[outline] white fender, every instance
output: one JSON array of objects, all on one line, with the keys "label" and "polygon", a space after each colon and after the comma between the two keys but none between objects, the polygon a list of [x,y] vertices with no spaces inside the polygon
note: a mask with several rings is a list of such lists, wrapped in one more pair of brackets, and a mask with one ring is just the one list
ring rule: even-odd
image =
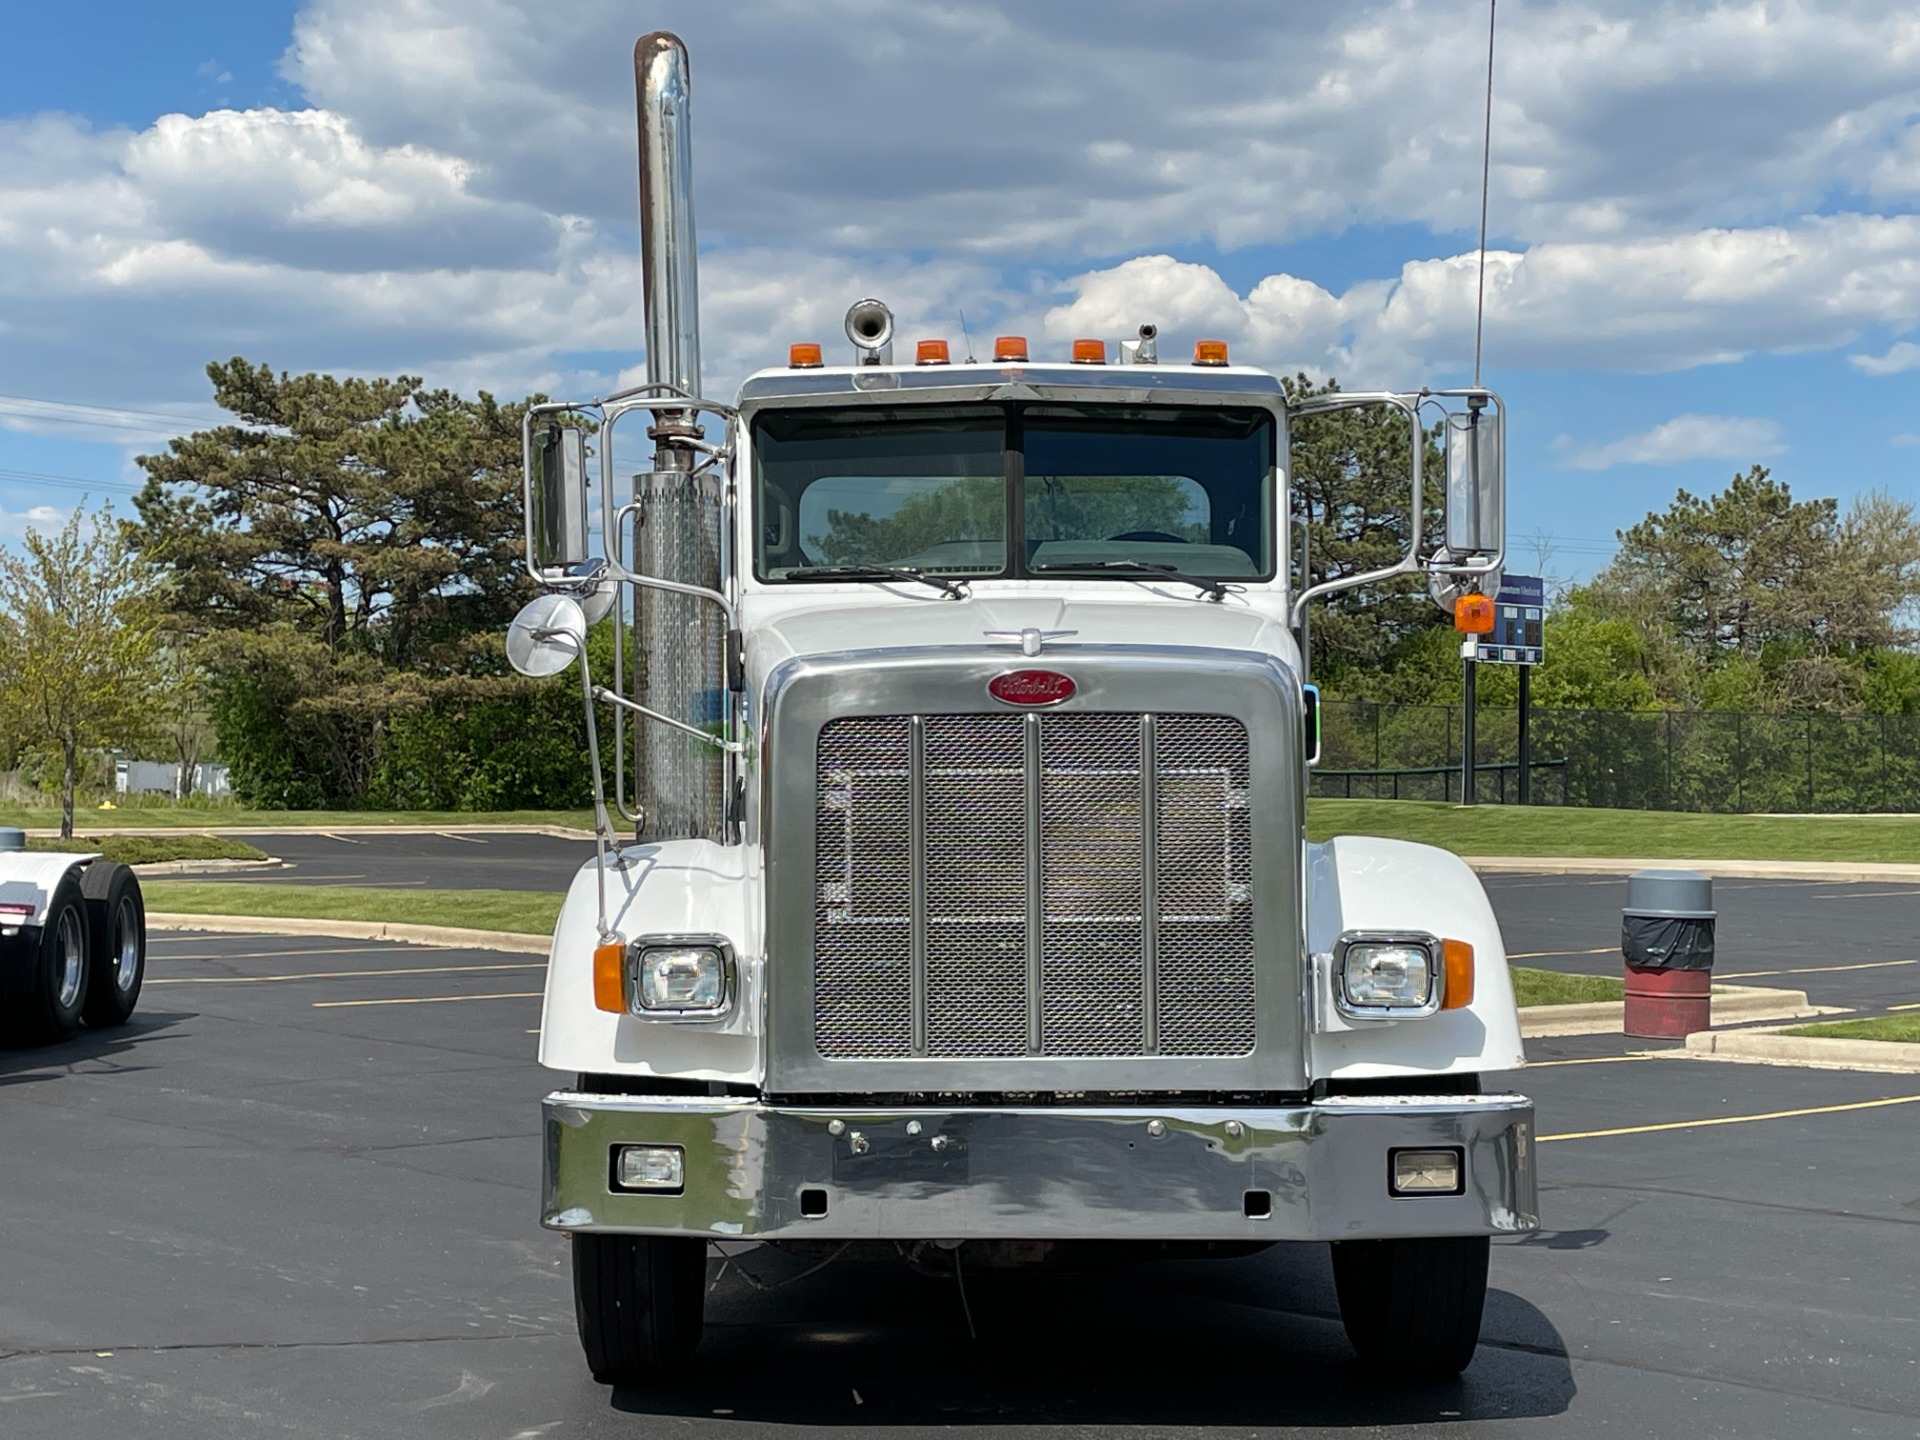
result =
[{"label": "white fender", "polygon": [[540,1037],[540,1064],[562,1071],[758,1083],[762,1074],[759,1037],[763,993],[762,886],[758,848],[689,839],[628,847],[605,871],[609,926],[627,942],[648,935],[719,935],[732,942],[739,995],[726,1019],[711,1023],[652,1020],[600,1011],[593,1003],[592,956],[599,941],[594,860],[577,874],[563,903],[549,956]]},{"label": "white fender", "polygon": [[[1373,837],[1343,837],[1307,847],[1307,937],[1312,966],[1314,1032],[1309,1043],[1309,1075],[1316,1080],[1512,1070],[1524,1064],[1522,1041],[1504,945],[1495,917],[1477,876],[1457,856],[1435,847]],[[1416,931],[1471,943],[1475,959],[1474,999],[1469,1006],[1414,1019],[1355,1022],[1339,1015],[1333,1002],[1330,954],[1343,931]]]},{"label": "white fender", "polygon": [[64,876],[100,857],[95,853],[65,853],[9,851],[0,853],[0,905],[33,907],[26,916],[12,911],[0,915],[0,924],[9,930],[22,925],[38,927],[44,924],[53,893]]}]

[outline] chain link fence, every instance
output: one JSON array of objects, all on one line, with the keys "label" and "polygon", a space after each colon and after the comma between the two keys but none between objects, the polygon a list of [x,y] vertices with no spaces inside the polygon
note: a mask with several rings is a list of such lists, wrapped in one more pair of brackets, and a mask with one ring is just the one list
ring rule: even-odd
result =
[{"label": "chain link fence", "polygon": [[[1535,709],[1532,716],[1533,804],[1730,813],[1904,812],[1920,810],[1920,715],[1837,716],[1823,713],[1663,712]],[[1322,759],[1311,784],[1313,795],[1444,800],[1460,799],[1461,707],[1329,701],[1323,705]],[[1509,804],[1517,798],[1518,712],[1513,708],[1481,707],[1478,712],[1476,800]]]}]

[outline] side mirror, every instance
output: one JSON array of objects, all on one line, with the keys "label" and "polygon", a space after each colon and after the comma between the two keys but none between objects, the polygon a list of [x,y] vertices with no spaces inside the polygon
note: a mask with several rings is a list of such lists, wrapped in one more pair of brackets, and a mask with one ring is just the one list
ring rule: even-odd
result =
[{"label": "side mirror", "polygon": [[1470,400],[1466,412],[1449,414],[1446,423],[1447,488],[1445,522],[1445,546],[1450,556],[1457,560],[1476,555],[1492,557],[1502,552],[1504,541],[1504,415],[1483,400],[1477,405]]},{"label": "side mirror", "polygon": [[531,478],[533,565],[542,572],[563,571],[590,561],[589,544],[585,432],[578,428],[553,424],[535,438],[530,458],[534,472]]},{"label": "side mirror", "polygon": [[510,664],[519,674],[540,679],[563,672],[582,656],[588,624],[580,603],[569,595],[549,594],[532,599],[516,616],[507,630],[506,649]]}]

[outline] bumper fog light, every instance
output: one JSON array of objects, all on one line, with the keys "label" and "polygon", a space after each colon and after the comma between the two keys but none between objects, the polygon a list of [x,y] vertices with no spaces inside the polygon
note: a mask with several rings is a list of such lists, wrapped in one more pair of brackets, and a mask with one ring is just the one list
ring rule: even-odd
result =
[{"label": "bumper fog light", "polygon": [[1464,1193],[1464,1173],[1463,1152],[1458,1149],[1403,1149],[1390,1152],[1390,1193],[1395,1196],[1456,1195]]},{"label": "bumper fog light", "polygon": [[1342,955],[1339,980],[1344,1001],[1350,1007],[1364,1009],[1417,1010],[1429,1008],[1435,1000],[1435,978],[1432,952],[1423,944],[1410,942],[1356,941],[1348,943]]},{"label": "bumper fog light", "polygon": [[697,1014],[717,1013],[725,1010],[728,1000],[727,966],[724,952],[714,945],[676,945],[641,949],[637,963],[637,991],[641,1012],[652,1011]]},{"label": "bumper fog light", "polygon": [[684,1152],[680,1146],[625,1145],[615,1147],[613,1173],[614,1184],[616,1189],[658,1192],[678,1192],[684,1189],[685,1177]]}]

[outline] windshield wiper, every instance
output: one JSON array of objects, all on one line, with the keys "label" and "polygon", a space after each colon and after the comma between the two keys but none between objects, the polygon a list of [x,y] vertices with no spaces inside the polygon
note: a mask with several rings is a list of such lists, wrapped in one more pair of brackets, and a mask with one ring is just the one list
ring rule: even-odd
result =
[{"label": "windshield wiper", "polygon": [[953,599],[966,599],[970,592],[965,584],[937,574],[931,574],[915,568],[872,565],[816,565],[800,567],[789,571],[781,578],[787,580],[889,579],[920,582],[938,589]]},{"label": "windshield wiper", "polygon": [[1102,571],[1131,571],[1161,576],[1197,587],[1210,601],[1222,601],[1230,588],[1226,583],[1187,575],[1171,564],[1133,559],[1107,559],[1095,561],[1036,564],[1029,567],[1035,571],[1068,574]]}]

